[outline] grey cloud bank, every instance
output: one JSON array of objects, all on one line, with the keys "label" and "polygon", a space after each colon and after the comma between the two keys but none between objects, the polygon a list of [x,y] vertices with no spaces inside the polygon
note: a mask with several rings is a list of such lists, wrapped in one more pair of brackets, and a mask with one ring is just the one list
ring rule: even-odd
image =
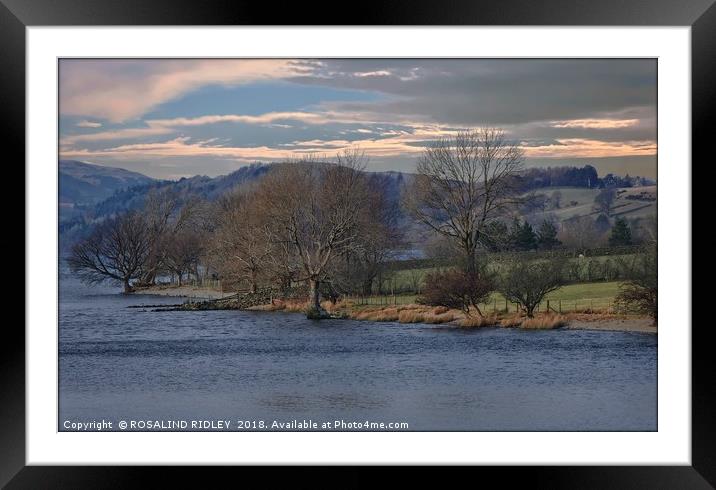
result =
[{"label": "grey cloud bank", "polygon": [[[60,156],[126,168],[164,179],[197,174],[220,175],[254,161],[277,161],[297,152],[330,153],[356,144],[365,149],[376,169],[411,171],[423,146],[462,127],[500,126],[525,148],[529,165],[592,162],[617,173],[654,177],[656,170],[656,61],[652,59],[440,59],[208,60],[61,60],[60,65]],[[285,85],[313,90],[348,90],[379,95],[377,101],[334,100],[308,104],[301,99],[262,106],[242,98],[240,87],[255,87],[277,96]],[[235,97],[233,106],[245,107],[245,114],[203,113],[187,95],[201,93],[209,97],[221,87],[221,97]],[[170,103],[174,112],[194,115],[186,120],[155,121],[150,114]]]}]

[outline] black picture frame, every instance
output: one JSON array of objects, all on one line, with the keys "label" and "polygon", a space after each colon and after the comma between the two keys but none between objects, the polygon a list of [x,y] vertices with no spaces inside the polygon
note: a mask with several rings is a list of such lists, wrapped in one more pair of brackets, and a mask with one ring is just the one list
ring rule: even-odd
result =
[{"label": "black picture frame", "polygon": [[[25,28],[29,26],[176,25],[344,25],[348,19],[352,25],[448,25],[691,26],[692,44],[692,160],[706,160],[716,109],[716,5],[713,0],[610,0],[599,2],[591,0],[552,0],[537,2],[526,0],[428,2],[420,1],[361,2],[350,14],[325,14],[339,9],[311,8],[300,1],[281,5],[233,0],[202,2],[169,0],[0,0],[0,117],[6,160],[19,170],[19,162],[25,160]],[[692,466],[602,467],[564,467],[478,468],[486,476],[498,476],[502,484],[522,480],[547,488],[710,488],[716,486],[716,410],[714,397],[712,344],[707,339],[711,321],[692,324]],[[205,481],[209,474],[203,467],[190,474],[186,468],[68,467],[25,466],[25,335],[17,321],[5,323],[3,349],[0,364],[3,377],[0,406],[0,484],[12,488],[84,488],[127,487],[144,483],[147,476],[161,476],[166,487],[174,480],[182,487]],[[322,469],[321,479],[348,487],[366,486],[372,482],[371,474],[355,469],[336,477]],[[314,485],[316,477],[307,471],[293,469],[293,486]],[[242,478],[252,477],[259,469],[241,468]],[[425,483],[431,481],[420,468],[412,471]],[[451,471],[451,476],[468,476],[457,472]],[[679,162],[687,172],[688,162]],[[25,252],[25,262],[32,260]]]}]

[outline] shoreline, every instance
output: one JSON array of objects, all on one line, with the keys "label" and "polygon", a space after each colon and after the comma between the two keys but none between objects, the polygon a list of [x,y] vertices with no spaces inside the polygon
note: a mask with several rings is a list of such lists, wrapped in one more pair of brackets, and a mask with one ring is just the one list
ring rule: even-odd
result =
[{"label": "shoreline", "polygon": [[636,332],[658,334],[658,326],[653,324],[651,318],[647,317],[642,317],[626,318],[617,317],[613,318],[595,319],[580,318],[568,320],[568,324],[564,328],[574,330],[611,331]]},{"label": "shoreline", "polygon": [[[575,313],[563,315],[565,325],[561,328],[568,330],[615,331],[658,334],[658,326],[653,325],[651,318],[642,316],[626,317],[622,315],[615,315]],[[221,292],[213,289],[190,286],[152,286],[154,287],[140,289],[130,294],[137,295],[150,295],[170,297],[180,297],[196,299],[213,300],[228,298],[237,294],[230,292]],[[269,304],[244,309],[248,311],[282,311],[299,313],[299,309],[293,308],[289,309],[277,308]],[[459,325],[459,318],[443,323],[460,328],[483,328],[488,327],[464,327]],[[359,313],[349,318],[360,321],[383,321],[375,319],[363,317]],[[375,311],[390,310],[390,306]],[[423,323],[430,324],[434,322],[406,322],[410,323]],[[510,328],[497,326],[495,328]]]},{"label": "shoreline", "polygon": [[131,295],[148,295],[172,297],[183,297],[195,299],[210,299],[208,300],[222,299],[233,295],[236,293],[228,292],[223,292],[212,289],[192,286],[153,286],[151,287],[143,288],[133,291]]}]

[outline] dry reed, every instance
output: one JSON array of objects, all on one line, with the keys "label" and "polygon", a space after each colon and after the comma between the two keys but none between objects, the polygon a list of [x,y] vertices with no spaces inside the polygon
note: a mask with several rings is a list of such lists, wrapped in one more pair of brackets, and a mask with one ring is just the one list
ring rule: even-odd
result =
[{"label": "dry reed", "polygon": [[566,321],[561,315],[549,314],[545,314],[532,318],[528,318],[521,322],[520,327],[524,329],[553,329],[562,327],[566,325]]}]

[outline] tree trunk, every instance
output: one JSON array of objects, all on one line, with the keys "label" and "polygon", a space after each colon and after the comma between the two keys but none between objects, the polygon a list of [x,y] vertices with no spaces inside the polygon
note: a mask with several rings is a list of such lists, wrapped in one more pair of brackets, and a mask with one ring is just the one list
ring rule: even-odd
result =
[{"label": "tree trunk", "polygon": [[463,240],[462,246],[465,256],[464,271],[469,274],[475,273],[476,267],[475,248],[469,240]]},{"label": "tree trunk", "polygon": [[133,290],[129,282],[129,278],[125,278],[123,282],[124,289],[124,293],[127,294],[132,292]]},{"label": "tree trunk", "polygon": [[534,310],[536,306],[537,305],[532,305],[534,306],[528,307],[526,309],[527,317],[529,318],[533,318],[534,316]]},{"label": "tree trunk", "polygon": [[320,297],[319,288],[320,284],[318,280],[313,279],[309,279],[310,291],[310,297],[311,307],[319,311],[322,309],[320,305]]},{"label": "tree trunk", "polygon": [[364,297],[365,296],[370,296],[372,293],[372,289],[374,277],[369,277],[371,278],[366,278],[363,282],[362,288]]},{"label": "tree trunk", "polygon": [[148,272],[139,280],[143,284],[150,285],[154,285],[156,280],[156,269],[153,265]]}]

